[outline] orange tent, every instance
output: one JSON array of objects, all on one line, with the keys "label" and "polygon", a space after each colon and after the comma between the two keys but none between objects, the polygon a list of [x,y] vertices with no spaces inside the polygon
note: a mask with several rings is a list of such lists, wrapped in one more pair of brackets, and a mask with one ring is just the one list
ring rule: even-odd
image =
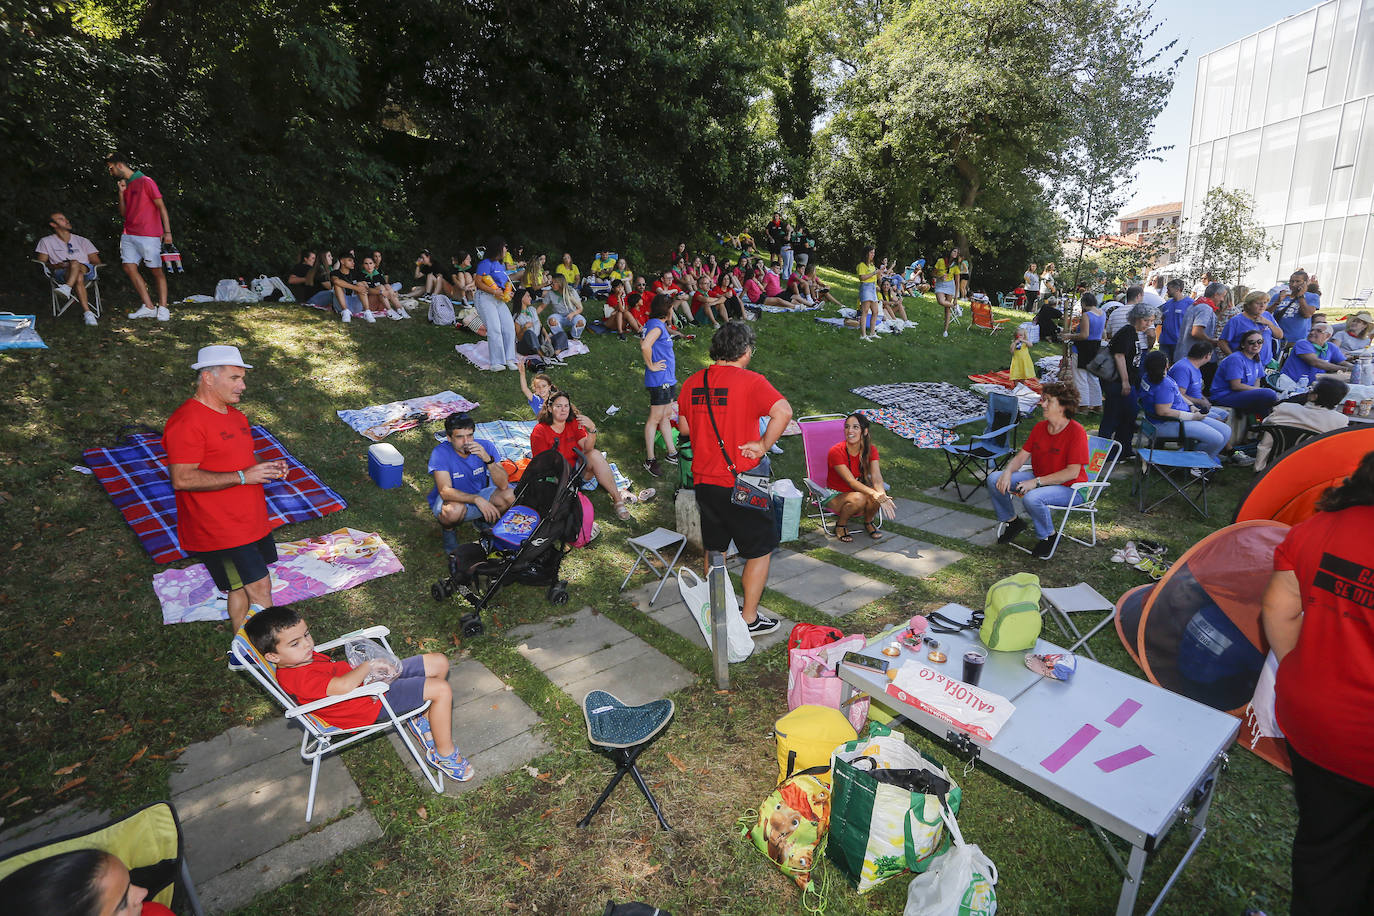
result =
[{"label": "orange tent", "polygon": [[1259,519],[1271,519],[1293,526],[1315,514],[1315,502],[1325,490],[1340,483],[1352,473],[1365,454],[1374,450],[1374,426],[1364,424],[1328,433],[1311,440],[1286,454],[1260,475],[1238,507],[1233,522]]}]

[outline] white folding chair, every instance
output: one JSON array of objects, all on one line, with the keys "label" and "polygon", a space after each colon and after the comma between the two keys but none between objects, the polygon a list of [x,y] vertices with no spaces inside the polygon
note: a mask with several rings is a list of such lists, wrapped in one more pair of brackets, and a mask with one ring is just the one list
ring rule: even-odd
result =
[{"label": "white folding chair", "polygon": [[[660,580],[649,602],[649,606],[653,605],[666,581],[684,550],[687,540],[685,535],[669,529],[658,527],[652,531],[627,540],[637,553],[636,560],[619,588],[622,592],[642,561]],[[676,549],[670,561],[663,555],[675,545]],[[661,569],[656,568],[649,554],[656,558]]]},{"label": "white folding chair", "polygon": [[[1091,637],[1114,621],[1115,605],[1087,583],[1080,583],[1074,586],[1055,588],[1043,588],[1041,593],[1047,604],[1046,615],[1052,617],[1066,635],[1071,634],[1075,641],[1068,649],[1076,653],[1080,648],[1096,661],[1096,657],[1088,643]],[[1098,613],[1106,611],[1106,615],[1086,633],[1082,633],[1069,616],[1076,613]]]},{"label": "white folding chair", "polygon": [[[1089,462],[1086,481],[1069,485],[1075,492],[1084,494],[1082,502],[1069,506],[1048,506],[1052,517],[1054,512],[1063,512],[1054,536],[1054,542],[1049,553],[1044,559],[1051,559],[1063,537],[1085,546],[1095,546],[1097,538],[1096,534],[1095,519],[1098,503],[1102,493],[1110,483],[1109,478],[1117,463],[1121,449],[1119,442],[1094,436],[1089,436]],[[1066,533],[1065,529],[1069,517],[1075,513],[1087,515],[1090,525],[1090,540],[1082,540]],[[1029,553],[1031,550],[1013,542],[1011,546]]]},{"label": "white folding chair", "polygon": [[[62,284],[55,276],[52,265],[39,261],[35,261],[42,269],[49,283],[51,300],[52,313],[55,318],[61,316],[70,306],[79,301],[74,289],[69,293],[63,293],[59,288]],[[87,291],[88,302],[96,318],[100,317],[101,303],[98,281],[99,265],[92,265],[84,280]]]},{"label": "white folding chair", "polygon": [[[307,822],[311,821],[321,760],[324,756],[389,729],[394,729],[436,792],[443,792],[443,774],[428,763],[424,756],[416,747],[403,723],[426,712],[430,704],[427,700],[418,708],[399,714],[392,708],[386,696],[389,685],[383,682],[365,684],[345,694],[327,697],[305,704],[297,704],[279,685],[276,678],[276,666],[264,658],[240,629],[234,638],[231,653],[236,660],[285,711],[285,716],[303,729],[301,757],[312,766],[306,816]],[[366,726],[345,729],[330,725],[318,717],[317,713],[339,703],[368,696],[378,697],[387,715],[386,719]],[[378,640],[388,651],[394,653],[386,639],[390,629],[383,626],[373,626],[346,634],[332,641],[317,645],[315,651],[326,653],[351,641],[365,638]]]}]

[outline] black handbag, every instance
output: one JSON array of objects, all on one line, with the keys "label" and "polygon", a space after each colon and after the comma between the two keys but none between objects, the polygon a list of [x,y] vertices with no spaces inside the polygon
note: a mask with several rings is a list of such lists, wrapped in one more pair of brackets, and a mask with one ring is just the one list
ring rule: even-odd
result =
[{"label": "black handbag", "polygon": [[703,371],[703,380],[706,390],[706,403],[708,415],[721,452],[727,466],[734,478],[734,486],[730,498],[732,504],[757,511],[771,514],[773,510],[770,478],[764,475],[746,474],[738,471],[726,448],[713,415],[709,381],[709,369]]}]

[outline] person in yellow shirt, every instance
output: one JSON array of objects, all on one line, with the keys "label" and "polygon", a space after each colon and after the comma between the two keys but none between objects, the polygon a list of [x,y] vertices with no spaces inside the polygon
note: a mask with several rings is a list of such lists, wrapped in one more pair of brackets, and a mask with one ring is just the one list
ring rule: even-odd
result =
[{"label": "person in yellow shirt", "polygon": [[953,248],[947,256],[937,260],[932,270],[933,278],[935,282],[934,290],[937,301],[944,309],[944,323],[943,336],[948,338],[948,328],[955,306],[960,277],[959,249]]},{"label": "person in yellow shirt", "polygon": [[602,249],[592,263],[591,270],[592,275],[604,280],[611,280],[611,271],[615,268],[616,258]]},{"label": "person in yellow shirt", "polygon": [[875,263],[876,249],[870,246],[865,249],[864,258],[856,267],[856,274],[859,284],[859,306],[858,313],[859,329],[861,333],[860,340],[866,342],[878,339],[876,327],[880,315],[877,288],[880,270]]}]

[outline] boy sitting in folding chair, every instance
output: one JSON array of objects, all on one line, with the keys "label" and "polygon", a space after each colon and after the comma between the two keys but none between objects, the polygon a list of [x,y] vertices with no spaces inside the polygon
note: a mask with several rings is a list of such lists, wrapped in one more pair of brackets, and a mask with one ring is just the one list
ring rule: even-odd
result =
[{"label": "boy sitting in folding chair", "polygon": [[[244,623],[244,633],[262,656],[276,667],[277,684],[301,704],[348,693],[370,679],[391,679],[387,695],[391,708],[399,714],[418,708],[428,699],[431,716],[417,715],[404,723],[425,749],[428,761],[443,773],[462,783],[471,779],[476,771],[457,749],[451,735],[452,691],[447,679],[450,661],[442,653],[427,653],[403,659],[398,673],[389,662],[372,658],[355,667],[314,651],[314,642],[307,625],[289,606],[262,610]],[[344,729],[357,728],[383,721],[388,715],[377,697],[362,697],[325,708],[316,714],[329,725]]]},{"label": "boy sitting in folding chair", "polygon": [[102,264],[97,249],[89,240],[72,232],[72,224],[62,212],[55,211],[49,215],[49,225],[54,230],[53,234],[40,239],[35,249],[38,260],[50,271],[58,295],[67,297],[56,313],[63,312],[74,296],[82,307],[84,323],[89,326],[97,326],[98,305],[93,309],[88,297],[87,278]]}]

